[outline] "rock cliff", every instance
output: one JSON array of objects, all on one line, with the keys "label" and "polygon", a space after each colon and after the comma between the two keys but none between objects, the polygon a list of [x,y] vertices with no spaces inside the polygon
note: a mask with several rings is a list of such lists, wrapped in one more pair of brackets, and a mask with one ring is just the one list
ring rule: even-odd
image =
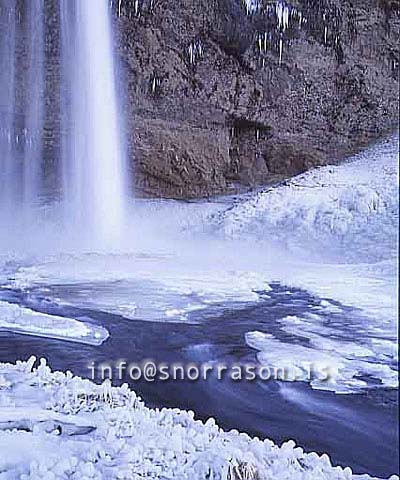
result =
[{"label": "rock cliff", "polygon": [[120,37],[117,42],[119,56],[125,73],[127,130],[130,141],[130,155],[134,160],[137,191],[147,195],[178,197],[207,196],[243,187],[266,183],[301,172],[312,166],[334,161],[361,148],[393,128],[398,119],[399,27],[399,2],[386,0],[294,0],[290,3],[260,0],[120,0],[112,3]]}]

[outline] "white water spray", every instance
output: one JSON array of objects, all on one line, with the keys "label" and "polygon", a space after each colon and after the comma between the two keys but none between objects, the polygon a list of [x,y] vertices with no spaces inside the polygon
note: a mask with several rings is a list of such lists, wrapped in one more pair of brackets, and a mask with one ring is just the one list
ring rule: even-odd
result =
[{"label": "white water spray", "polygon": [[112,246],[118,241],[123,224],[126,196],[124,153],[121,140],[114,64],[110,12],[107,0],[99,0],[94,2],[63,0],[61,16],[62,44],[65,94],[67,98],[64,102],[65,134],[62,151],[62,159],[64,202],[64,213],[67,224],[81,235],[85,233],[86,240]]}]

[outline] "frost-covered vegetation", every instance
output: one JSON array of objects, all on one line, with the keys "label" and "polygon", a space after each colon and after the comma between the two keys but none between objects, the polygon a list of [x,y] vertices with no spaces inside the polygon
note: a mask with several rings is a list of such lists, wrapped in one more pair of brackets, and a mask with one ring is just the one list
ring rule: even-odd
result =
[{"label": "frost-covered vegetation", "polygon": [[350,468],[333,467],[327,455],[307,454],[291,440],[278,447],[269,440],[253,439],[236,431],[226,432],[220,429],[212,418],[205,423],[195,420],[193,413],[172,409],[148,409],[139,397],[125,385],[115,389],[107,381],[102,385],[97,385],[68,373],[52,372],[44,359],[35,369],[36,358],[32,357],[28,361],[15,364],[0,364],[0,478],[6,480],[64,480],[115,479],[138,480],[142,479],[217,480],[276,480],[371,479],[366,475],[353,475]]}]

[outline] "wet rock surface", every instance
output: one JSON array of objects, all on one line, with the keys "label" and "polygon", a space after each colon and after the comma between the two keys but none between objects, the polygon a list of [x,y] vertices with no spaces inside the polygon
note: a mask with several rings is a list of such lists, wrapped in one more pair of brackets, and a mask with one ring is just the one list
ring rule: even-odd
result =
[{"label": "wet rock surface", "polygon": [[115,14],[121,35],[119,54],[125,70],[129,101],[125,102],[137,187],[143,194],[176,197],[206,196],[243,186],[264,184],[340,158],[359,149],[391,129],[398,116],[398,60],[399,2],[330,0],[281,2],[226,0],[184,0],[176,1],[115,2]]}]

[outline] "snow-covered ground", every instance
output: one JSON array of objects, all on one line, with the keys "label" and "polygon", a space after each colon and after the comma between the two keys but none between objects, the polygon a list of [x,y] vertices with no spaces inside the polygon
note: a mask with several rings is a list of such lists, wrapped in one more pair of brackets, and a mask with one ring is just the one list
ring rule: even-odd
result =
[{"label": "snow-covered ground", "polygon": [[[312,388],[350,394],[368,388],[397,387],[397,312],[398,140],[391,139],[340,165],[319,168],[261,192],[207,202],[135,201],[123,244],[110,253],[100,247],[89,250],[76,231],[71,238],[57,223],[57,211],[47,211],[32,230],[28,247],[25,232],[1,232],[0,282],[5,293],[8,288],[22,293],[31,300],[26,308],[0,300],[0,330],[99,344],[109,335],[106,330],[85,318],[67,318],[35,312],[35,295],[56,304],[117,313],[131,320],[197,323],[203,314],[260,303],[273,294],[272,283],[307,290],[319,300],[300,315],[285,315],[275,319],[275,331],[248,331],[242,341],[256,351],[259,363],[295,372],[296,380],[309,381],[304,364],[330,371],[330,381],[311,380]],[[318,479],[354,478],[349,471],[333,470],[325,456],[305,455],[290,443],[278,450],[270,441],[262,442],[234,433],[224,433],[211,423],[203,425],[183,411],[151,411],[136,400],[131,408],[126,403],[136,397],[126,389],[112,391],[121,405],[111,409],[102,396],[109,390],[63,374],[50,374],[45,365],[31,373],[29,365],[0,366],[0,478],[158,478],[197,479],[254,478],[228,475],[229,468],[246,465],[249,473],[254,466],[259,478]],[[90,392],[88,407],[78,392]]]},{"label": "snow-covered ground", "polygon": [[317,311],[302,318],[290,317],[279,319],[282,329],[298,338],[309,339],[307,347],[282,342],[267,333],[249,332],[246,338],[248,344],[260,351],[258,359],[268,365],[287,365],[295,371],[306,373],[303,364],[315,363],[321,367],[328,367],[334,378],[333,382],[312,382],[315,388],[330,389],[342,393],[356,391],[367,386],[367,382],[359,377],[372,377],[391,387],[398,387],[397,312],[398,195],[399,188],[398,171],[398,138],[393,138],[356,156],[344,164],[318,168],[245,200],[240,200],[229,210],[215,215],[215,222],[226,237],[254,240],[266,248],[272,243],[281,245],[290,257],[289,261],[277,266],[269,263],[270,277],[285,284],[308,289],[323,298],[332,299],[360,309],[359,316],[325,299],[324,306],[332,311],[332,321],[327,323]]},{"label": "snow-covered ground", "polygon": [[173,409],[151,410],[125,385],[119,388],[111,387],[109,383],[97,385],[66,373],[52,372],[43,359],[35,369],[35,357],[26,362],[0,365],[0,480],[127,479],[224,480],[270,480],[371,479],[366,475],[353,475],[350,468],[332,467],[328,455],[307,454],[291,440],[278,447],[267,439],[262,441],[234,431],[224,433],[211,418],[205,423],[195,420],[193,413]]},{"label": "snow-covered ground", "polygon": [[283,244],[292,251],[309,259],[312,252],[317,262],[321,258],[342,263],[351,263],[378,262],[393,257],[397,250],[398,191],[398,158],[399,143],[398,138],[394,137],[355,156],[343,164],[316,168],[285,182],[278,187],[274,187],[251,196],[243,201],[239,199],[228,211],[215,215],[226,237],[273,239]]},{"label": "snow-covered ground", "polygon": [[[393,138],[360,154],[341,165],[317,168],[277,186],[255,194],[219,199],[209,202],[137,201],[132,208],[131,223],[126,232],[125,243],[112,253],[103,251],[91,252],[79,248],[79,236],[71,240],[56,226],[52,229],[49,221],[32,238],[32,252],[27,251],[25,244],[19,249],[16,241],[3,260],[3,285],[29,292],[33,289],[57,303],[121,314],[126,318],[168,322],[196,322],[202,311],[223,308],[240,308],[247,304],[261,301],[260,290],[265,299],[271,282],[305,289],[322,298],[319,306],[299,317],[276,318],[277,324],[293,339],[284,341],[267,332],[250,331],[243,340],[260,352],[258,357],[261,363],[289,365],[296,371],[302,370],[302,362],[313,363],[322,368],[331,364],[332,382],[312,382],[313,387],[328,389],[343,393],[357,391],[370,385],[369,377],[385,386],[397,387],[397,302],[398,140]],[[12,329],[29,333],[45,326],[45,334],[51,335],[51,324],[46,317],[31,318],[29,329],[23,315],[12,315]],[[309,340],[307,345],[293,346],[295,339]],[[10,318],[3,314],[0,325],[10,325]],[[78,329],[77,320],[71,320],[72,332]],[[78,331],[84,332],[89,326],[81,324]],[[38,327],[33,326],[34,320],[41,322]],[[41,253],[45,244],[47,254]],[[327,322],[326,312],[332,314]]]}]

